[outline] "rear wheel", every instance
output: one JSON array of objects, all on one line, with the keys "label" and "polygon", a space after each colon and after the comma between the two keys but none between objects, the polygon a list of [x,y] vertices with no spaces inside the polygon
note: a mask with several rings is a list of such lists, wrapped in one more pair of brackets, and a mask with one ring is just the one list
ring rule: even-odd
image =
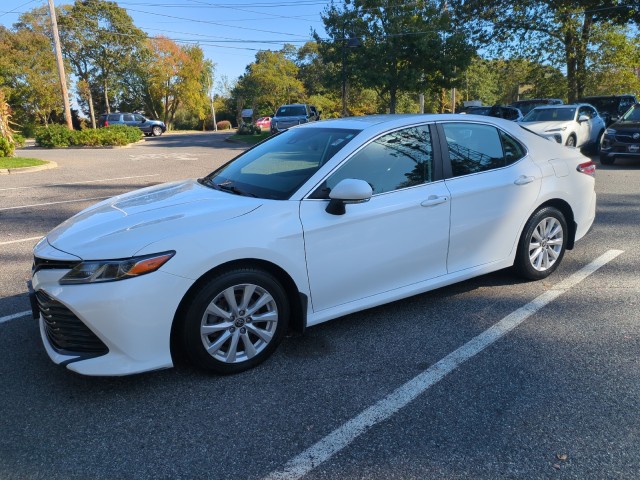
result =
[{"label": "rear wheel", "polygon": [[213,279],[198,292],[187,309],[182,328],[183,345],[190,360],[197,366],[221,374],[229,374],[238,373],[258,365],[272,354],[286,331],[289,318],[289,306],[285,291],[276,278],[263,270],[242,268],[226,272]]},{"label": "rear wheel", "polygon": [[514,264],[514,268],[519,275],[527,279],[536,280],[545,278],[556,270],[564,255],[566,247],[568,230],[566,220],[562,212],[553,207],[546,207],[536,212],[528,221],[521,236]]}]

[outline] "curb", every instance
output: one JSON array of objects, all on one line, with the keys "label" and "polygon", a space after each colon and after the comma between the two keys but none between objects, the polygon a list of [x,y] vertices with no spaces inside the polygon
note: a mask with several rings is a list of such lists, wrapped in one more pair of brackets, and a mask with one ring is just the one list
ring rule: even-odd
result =
[{"label": "curb", "polygon": [[47,161],[47,164],[30,167],[24,167],[4,169],[0,169],[0,175],[5,174],[14,174],[27,173],[56,168],[58,167],[57,163],[53,161]]}]

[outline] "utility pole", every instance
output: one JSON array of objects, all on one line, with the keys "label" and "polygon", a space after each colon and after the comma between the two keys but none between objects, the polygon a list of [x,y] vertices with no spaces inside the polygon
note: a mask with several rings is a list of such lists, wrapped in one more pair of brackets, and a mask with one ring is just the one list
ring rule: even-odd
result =
[{"label": "utility pole", "polygon": [[73,130],[72,120],[65,74],[64,66],[58,32],[57,22],[54,4],[53,5],[53,0],[48,0],[50,12],[50,16],[56,57],[61,88],[63,99],[65,116],[67,127],[71,130]]}]

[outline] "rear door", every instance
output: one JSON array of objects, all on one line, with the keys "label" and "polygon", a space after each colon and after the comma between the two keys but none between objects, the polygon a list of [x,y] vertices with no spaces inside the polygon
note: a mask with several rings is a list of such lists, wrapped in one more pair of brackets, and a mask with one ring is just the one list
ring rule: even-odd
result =
[{"label": "rear door", "polygon": [[539,194],[542,176],[540,170],[530,158],[524,146],[510,135],[492,125],[476,123],[443,122],[438,125],[443,144],[446,185],[451,193],[451,225],[447,268],[450,273],[503,260],[509,256],[520,234],[521,227],[534,205]]}]

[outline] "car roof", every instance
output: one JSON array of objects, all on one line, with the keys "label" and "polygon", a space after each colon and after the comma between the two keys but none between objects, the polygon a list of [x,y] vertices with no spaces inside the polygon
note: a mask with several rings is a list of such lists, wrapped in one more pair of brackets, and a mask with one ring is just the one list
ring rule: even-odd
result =
[{"label": "car roof", "polygon": [[470,114],[463,115],[455,114],[380,114],[374,115],[331,119],[308,123],[292,128],[343,128],[363,131],[365,130],[378,131],[382,131],[414,124],[434,122],[477,122],[487,124],[492,124],[508,131],[512,131],[518,125],[513,121],[500,118]]}]

